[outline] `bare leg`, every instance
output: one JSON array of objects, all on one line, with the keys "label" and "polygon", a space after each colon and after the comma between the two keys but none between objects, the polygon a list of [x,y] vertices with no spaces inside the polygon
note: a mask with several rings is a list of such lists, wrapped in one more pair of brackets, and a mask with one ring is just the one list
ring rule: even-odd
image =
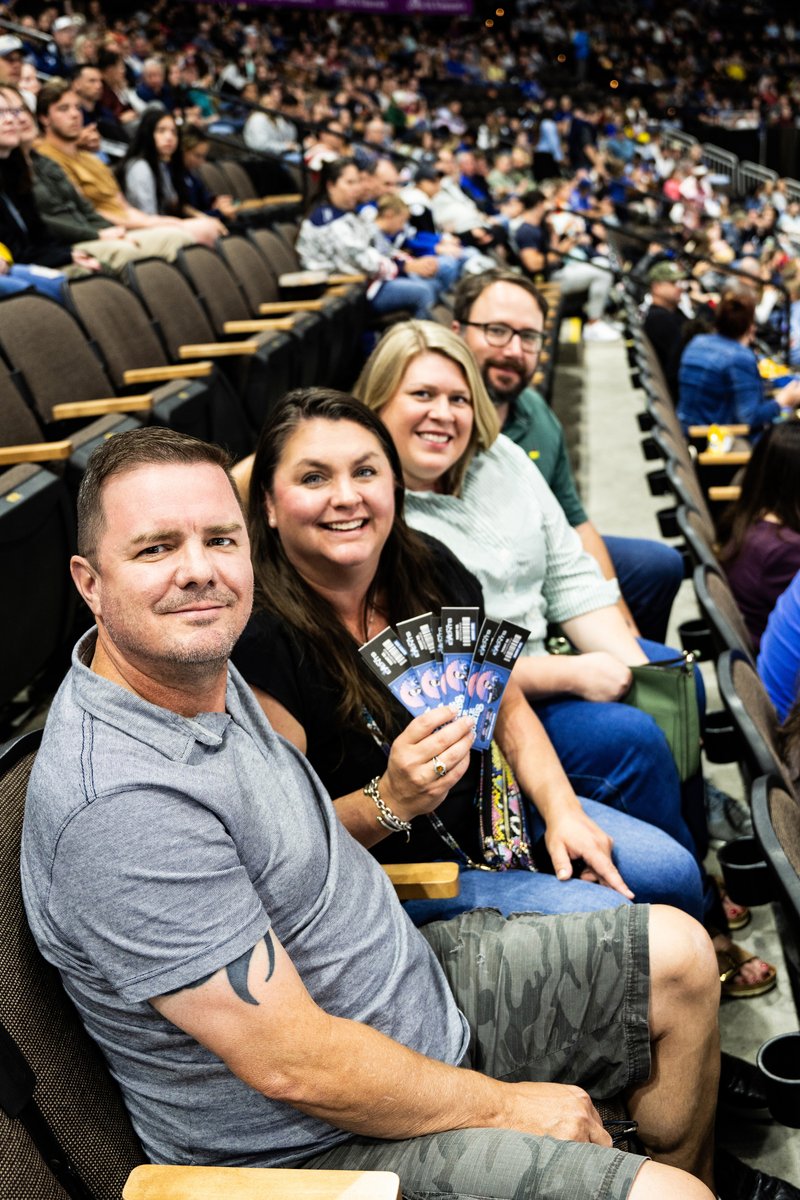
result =
[{"label": "bare leg", "polygon": [[647,1162],[642,1167],[635,1179],[629,1194],[629,1200],[713,1200],[713,1193],[698,1179],[674,1168],[653,1162]]},{"label": "bare leg", "polygon": [[696,920],[675,909],[654,905],[650,919],[651,998],[649,1015],[652,1050],[652,1070],[648,1082],[631,1090],[628,1099],[631,1114],[638,1122],[641,1139],[655,1161],[684,1169],[713,1188],[713,1131],[719,1072],[719,1035],[718,1031],[719,979],[715,955],[709,937]]}]

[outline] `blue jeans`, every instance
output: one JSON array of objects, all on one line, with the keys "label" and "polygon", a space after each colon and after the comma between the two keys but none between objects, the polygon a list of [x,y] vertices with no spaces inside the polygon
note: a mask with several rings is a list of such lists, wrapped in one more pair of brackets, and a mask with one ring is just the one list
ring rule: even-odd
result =
[{"label": "blue jeans", "polygon": [[[460,875],[460,894],[450,899],[409,901],[403,904],[415,924],[421,925],[433,920],[448,919],[475,908],[494,907],[507,916],[513,912],[530,911],[552,914],[598,910],[629,903],[621,894],[606,887],[576,879],[561,881],[551,874],[514,870],[503,872],[487,872],[462,868]],[[613,859],[622,876],[639,902],[671,904],[700,919],[703,911],[703,890],[699,869],[692,855],[658,829],[590,800],[582,799],[583,810],[614,839]],[[543,832],[542,820],[535,816],[531,835],[537,839]]]},{"label": "blue jeans", "polygon": [[28,290],[32,287],[38,292],[62,304],[64,300],[64,292],[65,276],[60,273],[54,276],[42,276],[36,272],[28,265],[15,263],[9,267],[8,273],[0,276],[0,297],[17,294]]},{"label": "blue jeans", "polygon": [[604,541],[614,566],[620,589],[642,636],[655,642],[663,642],[673,602],[684,576],[683,557],[674,547],[650,539],[604,536]]},{"label": "blue jeans", "polygon": [[439,290],[434,280],[427,280],[420,277],[403,277],[384,282],[377,293],[370,301],[374,313],[383,314],[403,309],[411,309],[414,319],[430,319],[430,309],[436,302]]}]

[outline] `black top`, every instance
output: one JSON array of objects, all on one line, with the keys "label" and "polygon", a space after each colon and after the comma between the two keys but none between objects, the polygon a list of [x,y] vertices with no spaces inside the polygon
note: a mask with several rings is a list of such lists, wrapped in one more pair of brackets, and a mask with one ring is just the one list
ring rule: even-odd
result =
[{"label": "black top", "polygon": [[[307,740],[306,755],[333,799],[358,790],[386,769],[386,757],[367,728],[344,728],[334,719],[341,691],[335,677],[302,637],[273,615],[262,610],[252,616],[231,657],[244,678],[279,702],[303,727]],[[454,840],[475,861],[481,861],[478,809],[474,803],[479,784],[481,755],[473,751],[470,767],[436,811]],[[391,834],[371,849],[377,859],[384,862],[429,861],[455,857],[424,814],[413,820],[410,842],[401,834]],[[436,557],[439,588],[448,605],[479,607],[483,617],[483,597],[479,583],[442,544],[425,537]],[[396,718],[396,729],[404,728],[412,717],[386,693]],[[351,638],[354,657],[366,674],[369,670],[357,655],[358,642]]]},{"label": "black top", "polygon": [[652,343],[658,357],[673,399],[677,403],[679,393],[678,376],[681,355],[683,348],[683,330],[688,318],[679,310],[673,310],[661,305],[651,304],[647,311],[643,327],[646,334]]}]

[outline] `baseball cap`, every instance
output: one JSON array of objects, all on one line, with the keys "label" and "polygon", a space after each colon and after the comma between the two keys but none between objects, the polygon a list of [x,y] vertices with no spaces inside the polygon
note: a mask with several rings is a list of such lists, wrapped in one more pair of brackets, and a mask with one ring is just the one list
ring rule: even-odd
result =
[{"label": "baseball cap", "polygon": [[678,282],[687,278],[686,272],[675,263],[667,261],[661,261],[652,267],[647,276],[648,283],[663,282]]},{"label": "baseball cap", "polygon": [[423,164],[416,169],[413,176],[414,182],[427,181],[439,181],[442,177],[442,172],[432,165],[425,165]]},{"label": "baseball cap", "polygon": [[58,32],[68,28],[70,28],[79,23],[72,17],[66,15],[57,18],[53,23],[52,28],[52,32]]},{"label": "baseball cap", "polygon": [[0,57],[5,57],[15,52],[21,52],[23,49],[23,43],[19,38],[12,34],[4,34],[0,36]]}]

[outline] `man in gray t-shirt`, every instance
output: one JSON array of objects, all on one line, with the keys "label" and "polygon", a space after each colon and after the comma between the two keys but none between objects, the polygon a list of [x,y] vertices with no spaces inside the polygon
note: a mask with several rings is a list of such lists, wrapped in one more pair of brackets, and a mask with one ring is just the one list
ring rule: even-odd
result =
[{"label": "man in gray t-shirt", "polygon": [[[716,1075],[716,964],[704,931],[681,912],[636,906],[565,918],[503,918],[486,911],[429,927],[424,939],[406,919],[377,863],[339,824],[330,800],[302,756],[274,733],[227,658],[251,611],[252,579],[244,520],[220,450],[168,430],[151,428],[113,438],[93,454],[79,496],[79,555],[72,560],[73,576],[98,625],[77,646],[71,671],[55,699],[30,785],[22,849],[23,890],[31,928],[110,1064],[149,1156],[161,1161],[397,1169],[408,1192],[553,1197],[708,1198]],[[626,1088],[652,1162],[614,1150],[588,1094],[575,1081],[602,1097]],[[458,736],[442,727],[443,747]]]}]

